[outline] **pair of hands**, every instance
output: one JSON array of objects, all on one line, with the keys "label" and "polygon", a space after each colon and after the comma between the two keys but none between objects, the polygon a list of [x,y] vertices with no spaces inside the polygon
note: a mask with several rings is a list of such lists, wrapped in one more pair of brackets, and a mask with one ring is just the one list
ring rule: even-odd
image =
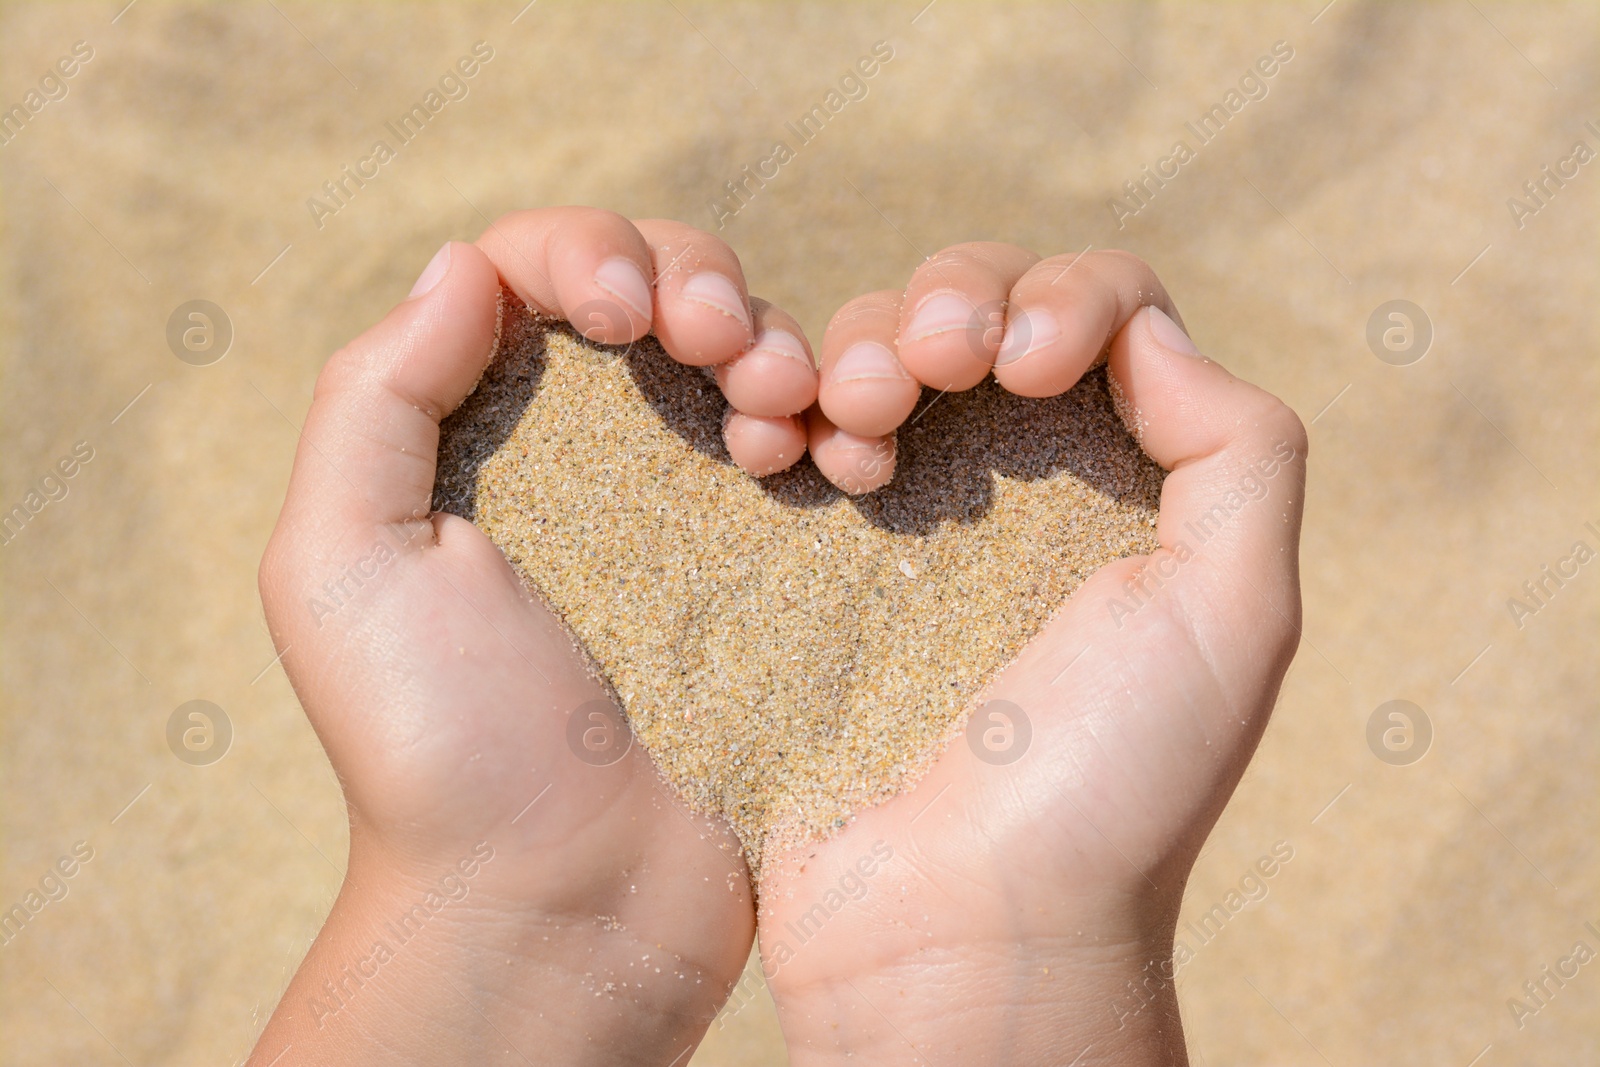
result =
[{"label": "pair of hands", "polygon": [[[1262,732],[1300,633],[1297,549],[1307,439],[1287,406],[1195,353],[1150,268],[1121,252],[1041,259],[1012,245],[959,245],[925,262],[906,290],[858,297],[829,323],[819,372],[793,317],[748,295],[736,257],[721,241],[679,224],[566,208],[512,213],[471,244],[446,244],[402,304],[331,359],[318,380],[282,515],[261,564],[262,600],[286,669],[343,785],[352,826],[348,874],[331,914],[259,1041],[251,1063],[525,1062],[683,1064],[737,981],[756,933],[793,1064],[1056,1062],[1183,1062],[1184,1048],[1167,964],[1186,875]],[[761,876],[759,929],[748,872],[726,827],[683,809],[638,745],[607,767],[583,762],[566,743],[569,712],[607,695],[571,638],[476,527],[430,508],[440,421],[469,394],[488,360],[502,281],[530,305],[611,344],[653,333],[673,359],[712,367],[735,412],[726,427],[731,455],[752,474],[784,468],[809,449],[825,476],[856,493],[891,477],[892,436],[924,385],[963,390],[992,372],[1006,388],[1035,397],[1066,391],[1103,352],[1145,450],[1167,470],[1155,554],[1109,564],[1082,586],[985,694],[1025,708],[1034,734],[1023,759],[998,767],[953,744],[916,788],[860,816],[830,840],[769,859]]]}]

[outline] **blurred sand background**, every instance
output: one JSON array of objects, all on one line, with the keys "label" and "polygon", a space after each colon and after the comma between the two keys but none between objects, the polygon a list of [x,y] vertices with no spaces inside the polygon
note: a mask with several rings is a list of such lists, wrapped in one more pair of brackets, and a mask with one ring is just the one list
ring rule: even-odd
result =
[{"label": "blurred sand background", "polygon": [[[0,951],[0,1063],[217,1064],[242,1059],[331,903],[344,861],[345,823],[337,786],[282,674],[260,617],[254,577],[320,362],[399,299],[437,246],[515,207],[578,202],[715,226],[710,202],[882,39],[895,57],[725,228],[757,292],[797,313],[815,341],[833,308],[860,291],[902,285],[922,256],[961,239],[1011,240],[1047,253],[1121,245],[1156,265],[1203,350],[1287,399],[1311,426],[1312,472],[1304,547],[1306,638],[1260,752],[1194,873],[1184,919],[1197,922],[1279,841],[1295,850],[1257,902],[1231,916],[1178,979],[1195,1063],[1502,1065],[1600,1062],[1600,961],[1587,965],[1518,1026],[1506,1002],[1600,927],[1600,744],[1594,731],[1600,563],[1589,563],[1518,629],[1506,601],[1600,526],[1597,425],[1600,162],[1584,167],[1519,229],[1505,202],[1583,141],[1600,149],[1600,7],[1499,2],[1163,5],[559,5],[172,4],[108,2],[0,8],[0,107],[10,108],[80,39],[94,55],[0,152],[3,379],[0,509],[10,510],[81,440],[94,456],[0,551],[3,847],[0,909],[18,903],[81,840],[94,856]],[[319,229],[305,204],[481,39],[495,56],[424,132]],[[1105,202],[1159,158],[1279,40],[1294,58],[1119,231]],[[695,1065],[782,1063],[771,1004],[759,999],[710,1034]],[[178,361],[164,337],[169,313],[192,298],[220,304],[235,332],[227,357],[201,368]],[[223,707],[235,737],[220,763],[191,767],[168,750],[167,718],[192,698]],[[1379,361],[1365,340],[1373,310],[1398,298],[1422,307],[1434,334],[1425,358],[1402,367]],[[1419,763],[1388,765],[1367,744],[1367,719],[1391,698],[1421,706],[1434,737]]]}]

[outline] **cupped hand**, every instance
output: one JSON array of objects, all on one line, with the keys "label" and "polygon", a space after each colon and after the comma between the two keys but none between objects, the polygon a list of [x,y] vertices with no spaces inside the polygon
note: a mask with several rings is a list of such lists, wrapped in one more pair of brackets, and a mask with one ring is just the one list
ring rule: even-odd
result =
[{"label": "cupped hand", "polygon": [[[498,243],[516,220],[502,220],[483,244],[448,243],[429,265],[410,297],[330,360],[317,382],[283,509],[259,571],[266,614],[285,668],[343,786],[351,823],[349,870],[339,901],[257,1047],[257,1062],[478,1062],[514,1052],[543,1062],[668,1063],[693,1048],[743,967],[754,931],[747,871],[726,828],[689,814],[674,800],[566,630],[523,585],[496,547],[464,518],[430,511],[440,422],[472,390],[490,357],[502,276],[528,285],[525,255]],[[680,307],[659,311],[676,345],[711,347],[686,319],[697,314],[735,346],[748,326]],[[551,236],[538,267],[561,290],[589,283],[573,278],[575,250]],[[616,285],[647,312],[607,339],[632,340],[650,326],[651,290],[635,293]]]},{"label": "cupped hand", "polygon": [[[1182,1063],[1186,1059],[1171,982],[1173,930],[1188,870],[1255,748],[1299,639],[1298,549],[1306,434],[1290,408],[1195,352],[1164,292],[1147,266],[1121,252],[1036,261],[1021,251],[988,245],[953,281],[968,309],[1005,299],[1007,327],[989,337],[1000,383],[1030,396],[1063,392],[1106,350],[1119,405],[1148,454],[1166,469],[1155,553],[1110,564],[1087,581],[991,685],[966,734],[953,742],[914,789],[858,817],[833,839],[766,860],[760,887],[759,936],[764,967],[796,1065],[853,1059],[882,1064]],[[840,354],[864,339],[887,350],[922,383],[967,389],[989,372],[971,354],[977,328],[929,332],[913,327],[933,283],[928,266],[906,294],[873,294],[842,311],[824,348],[821,406],[834,422],[883,435],[915,395],[894,378],[839,380]],[[952,324],[962,319],[954,300],[938,311]]]}]

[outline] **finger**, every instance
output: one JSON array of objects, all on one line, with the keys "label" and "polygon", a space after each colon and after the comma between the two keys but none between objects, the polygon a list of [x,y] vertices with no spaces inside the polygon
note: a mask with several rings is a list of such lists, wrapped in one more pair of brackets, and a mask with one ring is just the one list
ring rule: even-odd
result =
[{"label": "finger", "polygon": [[1215,651],[1209,658],[1222,683],[1249,687],[1284,671],[1298,641],[1301,620],[1298,575],[1298,544],[1304,493],[1306,433],[1296,414],[1278,399],[1198,355],[1184,331],[1154,307],[1135,316],[1113,341],[1109,369],[1120,395],[1117,406],[1149,455],[1170,472],[1164,483],[1157,532],[1161,547],[1121,590],[1133,610],[1158,592],[1193,632],[1197,647]]},{"label": "finger", "polygon": [[399,304],[380,322],[338,351],[320,372],[295,459],[285,509],[285,518],[309,518],[354,529],[383,525],[427,523],[431,508],[440,420],[456,408],[476,384],[491,356],[500,288],[493,263],[474,245],[452,241],[439,251],[418,280],[419,291]]},{"label": "finger", "polygon": [[741,413],[754,416],[779,416],[799,414],[812,405],[817,395],[819,377],[810,348],[798,323],[793,317],[763,300],[752,297],[751,304],[755,314],[755,340],[749,348],[728,362],[718,364],[714,369],[716,380],[731,405]]},{"label": "finger", "polygon": [[649,246],[654,270],[656,303],[653,332],[669,355],[687,365],[707,365],[725,362],[749,346],[754,336],[748,293],[741,266],[734,252],[721,239],[674,220],[646,219],[633,223]]},{"label": "finger", "polygon": [[901,424],[914,408],[922,385],[902,366],[895,351],[902,293],[884,290],[851,300],[835,314],[824,335],[819,400],[822,410],[835,426],[858,436],[873,438],[885,435]]},{"label": "finger", "polygon": [[992,370],[1003,334],[1006,306],[1013,286],[1040,257],[1018,246],[988,242],[976,242],[949,247],[924,262],[914,273],[906,291],[901,319],[898,353],[904,367],[925,385],[940,390],[966,390],[980,383]]},{"label": "finger", "polygon": [[1110,250],[1052,257],[1035,264],[1012,288],[1004,336],[996,357],[995,378],[1011,392],[1030,397],[1055,396],[1071,388],[1104,352],[1111,339],[1143,305],[1155,305],[1176,320],[1177,312],[1151,268],[1135,256],[1122,251]]},{"label": "finger", "polygon": [[650,330],[654,319],[651,249],[630,221],[616,213],[589,207],[557,207],[512,212],[493,222],[476,243],[494,264],[505,284],[532,309],[568,321],[589,340],[609,344],[623,344],[640,338]]},{"label": "finger", "polygon": [[892,479],[896,462],[896,444],[893,436],[866,436],[850,433],[833,424],[819,406],[814,406],[806,415],[808,447],[818,470],[836,486],[851,495],[859,495],[880,488]]},{"label": "finger", "polygon": [[714,375],[733,408],[724,427],[724,441],[734,462],[752,476],[761,477],[789,468],[805,454],[807,446],[806,425],[801,413],[814,402],[818,376],[802,331],[792,317],[759,298],[750,298],[755,315],[756,340],[750,348],[731,361],[715,366]]},{"label": "finger", "polygon": [[724,429],[724,440],[733,461],[749,475],[763,477],[789,468],[806,453],[807,437],[803,419],[794,415],[771,417],[753,416],[731,410]]},{"label": "finger", "polygon": [[[365,566],[434,545],[436,532],[430,519],[440,422],[471,391],[491,357],[501,287],[494,266],[474,245],[452,242],[443,247],[425,268],[409,296],[382,320],[332,356],[319,376],[296,453],[285,503],[260,565],[258,583],[273,631],[296,620],[322,622],[322,591],[350,581],[349,569],[338,564],[358,559]],[[293,605],[314,605],[305,612],[289,610]]]}]

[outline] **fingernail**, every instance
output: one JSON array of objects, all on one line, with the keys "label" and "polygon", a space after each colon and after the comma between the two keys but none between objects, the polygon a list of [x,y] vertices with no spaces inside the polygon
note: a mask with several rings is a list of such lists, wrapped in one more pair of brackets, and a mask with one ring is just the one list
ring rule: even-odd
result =
[{"label": "fingernail", "polygon": [[447,242],[436,252],[414,284],[406,300],[415,299],[424,295],[436,286],[448,272],[452,257],[451,243]]},{"label": "fingernail", "polygon": [[1006,327],[1003,339],[996,357],[996,366],[1014,362],[1056,340],[1060,335],[1059,326],[1054,316],[1048,312],[1036,309],[1026,311],[1012,318]]},{"label": "fingernail", "polygon": [[906,332],[906,340],[914,341],[948,332],[972,328],[975,324],[976,308],[965,298],[955,293],[940,293],[927,298],[916,310]]},{"label": "fingernail", "polygon": [[1199,352],[1192,340],[1175,322],[1157,307],[1151,305],[1148,309],[1151,334],[1158,343],[1175,353],[1190,356],[1198,356]]},{"label": "fingernail", "polygon": [[636,264],[624,257],[615,257],[602,263],[595,273],[594,281],[597,286],[624,303],[638,316],[647,322],[652,320],[652,309],[651,287]]},{"label": "fingernail", "polygon": [[802,362],[809,368],[814,369],[813,361],[798,338],[781,329],[769,328],[761,331],[749,351],[769,352],[793,358]]},{"label": "fingernail", "polygon": [[834,366],[831,378],[834,383],[867,379],[890,379],[901,380],[909,377],[897,358],[887,347],[874,342],[858,342],[843,352]]},{"label": "fingernail", "polygon": [[749,329],[751,325],[750,315],[745,301],[734,284],[727,278],[719,274],[708,272],[694,274],[683,286],[680,292],[684,297],[733,317]]}]

